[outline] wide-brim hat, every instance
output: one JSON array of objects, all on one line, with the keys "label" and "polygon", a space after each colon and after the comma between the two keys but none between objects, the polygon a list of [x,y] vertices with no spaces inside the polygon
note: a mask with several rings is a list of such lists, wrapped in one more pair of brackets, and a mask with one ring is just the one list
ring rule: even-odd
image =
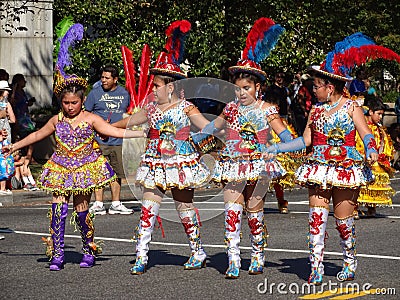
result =
[{"label": "wide-brim hat", "polygon": [[309,67],[309,73],[318,73],[336,80],[348,82],[352,81],[354,79],[351,77],[347,77],[331,73],[325,70],[320,66],[314,66],[316,65]]},{"label": "wide-brim hat", "polygon": [[237,64],[228,68],[229,72],[233,75],[239,73],[247,73],[253,75],[254,75],[260,79],[261,81],[265,81],[267,76],[267,74],[262,70],[260,65],[253,61],[249,59],[244,59],[246,60],[239,60]]},{"label": "wide-brim hat", "polygon": [[150,69],[150,73],[155,75],[159,75],[172,77],[178,79],[183,79],[187,78],[187,76],[182,70],[178,64],[174,62],[172,55],[168,55],[167,53],[163,52],[161,52],[154,67]]},{"label": "wide-brim hat", "polygon": [[11,91],[11,89],[7,81],[5,80],[1,80],[0,83],[0,90],[6,90]]}]

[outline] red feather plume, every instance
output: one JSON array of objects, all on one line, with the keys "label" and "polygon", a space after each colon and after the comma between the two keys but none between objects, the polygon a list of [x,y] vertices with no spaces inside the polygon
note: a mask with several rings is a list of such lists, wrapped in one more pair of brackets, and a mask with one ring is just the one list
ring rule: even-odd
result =
[{"label": "red feather plume", "polygon": [[138,102],[140,107],[143,107],[146,103],[146,97],[148,93],[148,84],[149,86],[148,80],[149,76],[150,62],[151,52],[149,47],[146,43],[142,50],[140,69],[140,76],[138,90]]},{"label": "red feather plume", "polygon": [[247,60],[248,56],[248,52],[250,51],[254,51],[259,40],[263,40],[265,32],[272,27],[275,23],[272,19],[266,18],[264,17],[257,20],[249,32],[246,41],[246,45],[243,51],[242,58]]},{"label": "red feather plume", "polygon": [[167,37],[167,41],[165,47],[167,53],[171,55],[177,64],[180,64],[183,58],[184,46],[184,40],[191,28],[191,23],[186,20],[173,21],[170,26],[166,29],[165,33]]},{"label": "red feather plume", "polygon": [[385,47],[376,45],[366,45],[358,48],[354,47],[347,50],[343,53],[336,54],[332,63],[332,67],[337,75],[342,73],[340,69],[344,67],[351,70],[355,66],[359,66],[369,61],[381,58],[387,60],[393,60],[400,63],[400,55],[389,49]]},{"label": "red feather plume", "polygon": [[126,79],[126,88],[128,91],[130,95],[131,100],[127,110],[128,113],[132,113],[133,109],[138,105],[138,99],[136,91],[136,81],[135,77],[136,73],[135,69],[134,62],[131,50],[126,46],[122,45],[124,46],[121,46],[122,57],[124,66],[124,70]]}]

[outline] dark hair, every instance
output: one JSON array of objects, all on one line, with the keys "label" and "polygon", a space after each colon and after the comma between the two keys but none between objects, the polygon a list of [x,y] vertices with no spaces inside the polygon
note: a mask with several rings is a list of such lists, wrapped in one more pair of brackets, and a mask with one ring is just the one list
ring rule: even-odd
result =
[{"label": "dark hair", "polygon": [[316,71],[313,75],[318,78],[322,79],[323,80],[325,85],[330,84],[331,84],[335,87],[335,91],[338,93],[342,93],[345,87],[346,83],[345,81],[337,79],[335,79],[327,75],[317,72]]},{"label": "dark hair", "polygon": [[85,90],[82,86],[78,85],[70,85],[66,87],[65,87],[62,92],[61,92],[59,97],[60,101],[62,100],[64,96],[68,93],[73,93],[83,101],[85,96]]},{"label": "dark hair", "polygon": [[264,101],[268,103],[274,104],[275,105],[279,105],[280,99],[281,98],[277,95],[278,94],[273,92],[269,89],[268,88],[264,95]]},{"label": "dark hair", "polygon": [[371,110],[373,112],[380,110],[386,111],[386,106],[380,98],[372,96],[368,100],[366,97],[367,102],[366,103],[370,111]]},{"label": "dark hair", "polygon": [[17,83],[22,80],[25,80],[25,78],[23,74],[18,73],[14,75],[12,79],[12,83],[13,89]]},{"label": "dark hair", "polygon": [[102,67],[101,71],[104,72],[108,72],[112,74],[110,75],[114,78],[118,78],[119,77],[119,73],[117,68],[115,66],[111,65],[107,65],[103,67]]},{"label": "dark hair", "polygon": [[9,73],[4,69],[0,69],[0,80],[4,80],[8,82],[9,80]]},{"label": "dark hair", "polygon": [[164,81],[165,85],[173,82],[177,81],[177,79],[173,77],[165,75],[155,74],[153,75],[156,76],[162,80]]},{"label": "dark hair", "polygon": [[184,99],[184,92],[183,85],[181,84],[179,79],[169,76],[165,75],[155,74],[153,75],[156,76],[164,82],[164,85],[166,85],[170,83],[173,83],[174,88],[174,92],[173,93],[177,95],[179,97],[183,97]]},{"label": "dark hair", "polygon": [[230,77],[230,81],[233,83],[234,83],[239,79],[246,79],[255,83],[255,84],[260,83],[260,78],[255,75],[247,73],[241,72],[237,72],[239,73],[235,73]]}]

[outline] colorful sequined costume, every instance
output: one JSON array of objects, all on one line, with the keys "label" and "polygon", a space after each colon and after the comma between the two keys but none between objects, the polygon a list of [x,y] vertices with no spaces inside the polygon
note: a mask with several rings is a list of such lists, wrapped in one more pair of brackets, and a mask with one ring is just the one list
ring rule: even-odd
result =
[{"label": "colorful sequined costume", "polygon": [[[295,184],[295,172],[304,160],[305,156],[305,151],[288,152],[285,152],[277,154],[276,158],[278,162],[282,165],[287,172],[285,176],[276,179],[271,182],[270,188],[275,190],[275,195],[277,199],[278,208],[280,213],[287,214],[288,212],[288,201],[284,197],[284,189],[289,189],[290,190],[294,188]],[[293,139],[298,137],[298,136],[293,126],[287,122],[286,118],[281,118],[282,123],[283,123],[290,133]],[[269,140],[270,144],[276,144],[282,142],[278,135],[272,130],[271,132],[272,138]]]},{"label": "colorful sequined costume", "polygon": [[[286,171],[286,175],[277,179],[273,180],[272,184],[277,183],[281,185],[285,189],[292,189],[295,185],[295,172],[301,164],[304,159],[305,151],[298,151],[296,152],[291,152],[281,153],[277,154],[276,158]],[[287,122],[285,118],[281,118],[282,121],[291,134],[293,138],[297,138],[298,136],[293,126]],[[271,133],[272,137],[269,142],[272,144],[280,143],[281,141],[277,134],[272,130]]]},{"label": "colorful sequined costume", "polygon": [[226,142],[225,146],[219,153],[214,171],[213,180],[217,182],[241,182],[243,181],[254,182],[260,179],[275,179],[284,176],[286,171],[276,159],[265,160],[262,155],[265,151],[270,128],[267,119],[270,115],[277,114],[277,110],[275,106],[270,106],[262,110],[258,103],[247,106],[239,105],[235,102],[230,102],[226,106],[223,112],[226,122]]},{"label": "colorful sequined costume", "polygon": [[311,125],[313,144],[312,153],[304,164],[301,165],[296,172],[296,179],[299,184],[310,187],[314,187],[322,189],[330,189],[333,187],[356,189],[373,181],[373,176],[371,170],[365,165],[363,156],[357,151],[355,139],[356,131],[355,125],[347,111],[353,103],[349,98],[338,110],[332,113],[331,111],[338,105],[340,101],[331,106],[327,104],[317,105],[311,113]]},{"label": "colorful sequined costume", "polygon": [[210,176],[210,172],[206,165],[200,162],[199,155],[190,139],[190,120],[186,113],[186,111],[194,107],[190,102],[183,100],[175,107],[164,112],[159,109],[156,103],[150,103],[145,107],[147,114],[150,130],[148,136],[149,140],[140,166],[137,171],[137,181],[145,187],[152,189],[159,187],[163,189],[179,188],[179,189],[200,187],[208,181]]},{"label": "colorful sequined costume", "polygon": [[95,140],[95,132],[90,124],[83,121],[74,129],[68,122],[64,121],[62,113],[59,113],[59,122],[56,124],[55,137],[57,145],[56,150],[49,160],[45,164],[41,173],[37,181],[40,188],[57,195],[85,194],[89,193],[95,189],[106,185],[111,181],[116,179],[116,175],[106,159],[101,153]]},{"label": "colorful sequined costume", "polygon": [[[395,192],[390,185],[390,179],[393,175],[394,171],[389,162],[393,159],[394,151],[393,143],[391,138],[387,131],[386,127],[377,125],[371,122],[367,122],[368,126],[372,132],[377,145],[379,157],[377,162],[376,162],[371,166],[372,172],[375,178],[374,182],[366,186],[361,188],[359,196],[357,200],[359,204],[367,206],[392,206],[392,197]],[[361,138],[357,135],[357,150],[365,156],[364,146]]]},{"label": "colorful sequined costume", "polygon": [[[296,179],[302,185],[321,189],[344,188],[356,189],[373,181],[372,171],[365,165],[363,156],[357,151],[355,139],[356,129],[353,121],[348,112],[349,108],[354,104],[353,100],[348,99],[338,110],[331,112],[340,104],[340,100],[331,106],[325,103],[317,106],[311,112],[311,129],[313,149],[311,154],[306,161],[296,172]],[[309,279],[310,284],[321,284],[324,271],[323,259],[326,236],[326,228],[329,212],[326,208],[317,206],[310,206],[309,213],[309,225],[308,244],[310,252],[311,273]],[[356,241],[354,221],[354,217],[350,216],[343,219],[336,217],[336,228],[340,235],[344,261],[342,270],[338,275],[339,280],[353,280],[357,266],[356,253]]]}]

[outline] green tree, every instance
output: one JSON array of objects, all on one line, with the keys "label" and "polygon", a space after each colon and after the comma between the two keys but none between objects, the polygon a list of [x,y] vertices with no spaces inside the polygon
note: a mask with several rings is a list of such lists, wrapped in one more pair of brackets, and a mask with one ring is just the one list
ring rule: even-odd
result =
[{"label": "green tree", "polygon": [[[74,65],[73,71],[89,78],[92,83],[98,79],[98,71],[103,64],[112,63],[122,66],[120,47],[125,45],[132,49],[136,63],[140,61],[141,49],[146,42],[152,50],[152,65],[164,46],[166,38],[164,32],[167,26],[173,21],[179,19],[188,19],[192,25],[191,33],[187,39],[185,56],[190,65],[190,71],[192,75],[220,76],[227,68],[238,60],[244,47],[247,34],[255,20],[263,16],[271,18],[286,29],[276,48],[262,64],[263,69],[272,75],[279,68],[288,72],[304,71],[310,64],[319,64],[324,58],[327,52],[332,50],[336,42],[353,33],[360,31],[373,38],[377,43],[400,53],[400,1],[383,1],[379,2],[368,0],[353,3],[345,0],[295,1],[291,0],[250,2],[236,0],[174,1],[141,0],[137,1],[125,0],[54,0],[54,25],[64,17],[73,14],[75,22],[83,23],[85,30],[85,36],[80,45],[73,52]],[[367,66],[373,71],[385,68],[398,78],[400,74],[399,65],[391,62],[377,61]]]}]

